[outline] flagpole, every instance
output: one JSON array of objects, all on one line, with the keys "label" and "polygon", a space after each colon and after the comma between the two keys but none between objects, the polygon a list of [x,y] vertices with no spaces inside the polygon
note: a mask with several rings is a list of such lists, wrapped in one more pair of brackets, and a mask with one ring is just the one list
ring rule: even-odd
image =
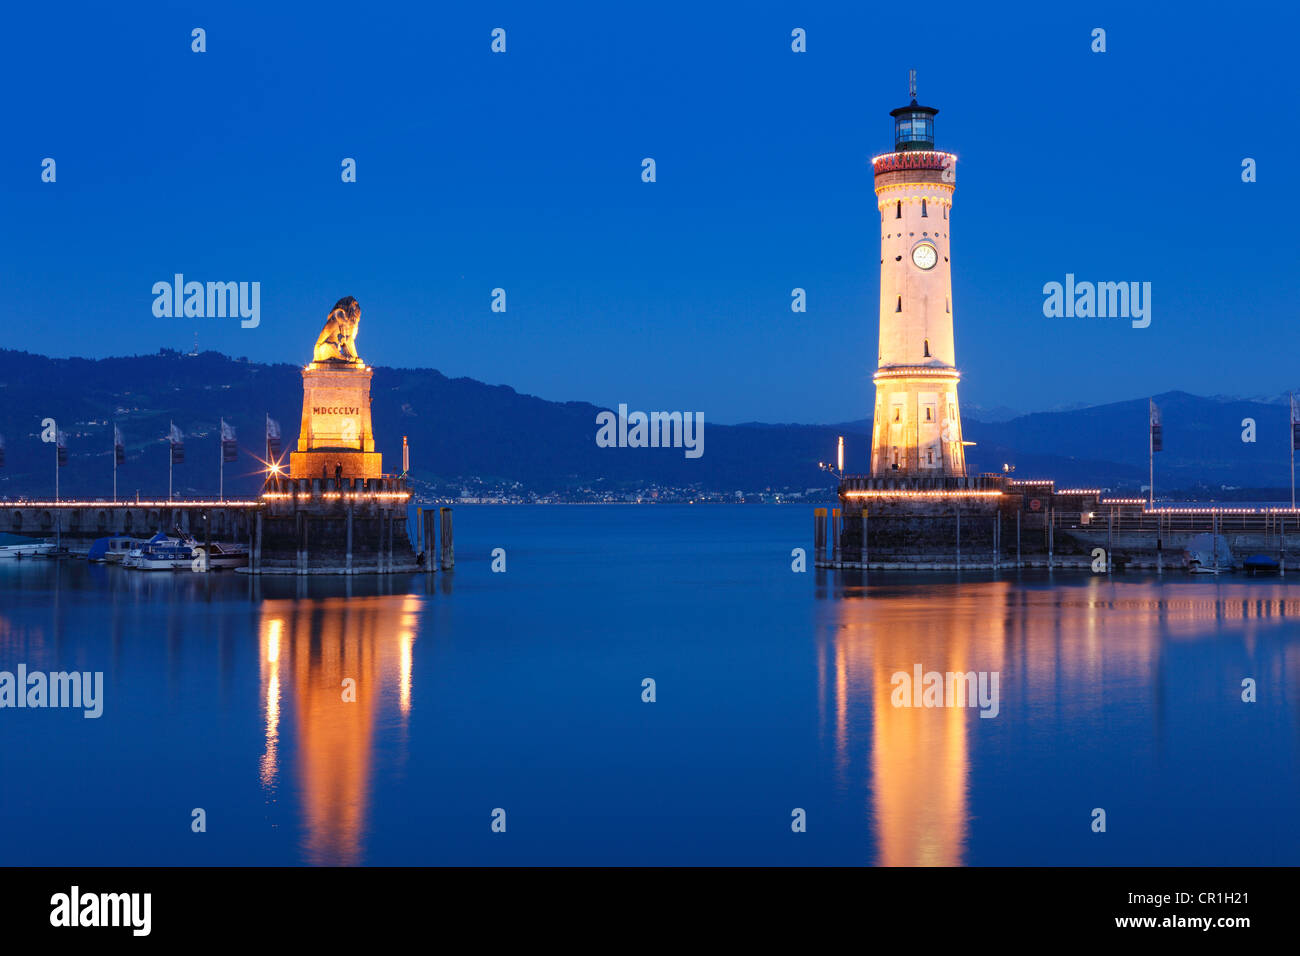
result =
[{"label": "flagpole", "polygon": [[219,499],[224,501],[224,418],[221,418],[220,422],[218,447],[219,467]]},{"label": "flagpole", "polygon": [[171,503],[173,496],[173,477],[174,455],[174,422],[169,421],[169,432],[168,436],[169,442],[169,495],[168,499]]},{"label": "flagpole", "polygon": [[59,489],[59,432],[56,422],[55,429],[56,464],[56,492],[55,499],[56,503],[60,500]]},{"label": "flagpole", "polygon": [[1295,415],[1295,400],[1294,391],[1290,395],[1290,416],[1291,420],[1289,430],[1291,438],[1290,446],[1291,448],[1291,488],[1292,510],[1296,510],[1295,473],[1295,432],[1296,428]]},{"label": "flagpole", "polygon": [[113,447],[112,455],[113,461],[113,498],[115,504],[117,501],[117,454],[116,449],[117,445],[116,438],[116,426],[114,420],[112,433]]}]

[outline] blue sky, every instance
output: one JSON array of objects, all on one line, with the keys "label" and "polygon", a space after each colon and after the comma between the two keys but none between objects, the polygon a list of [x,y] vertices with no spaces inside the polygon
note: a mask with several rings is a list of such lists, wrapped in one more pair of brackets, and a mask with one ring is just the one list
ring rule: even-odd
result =
[{"label": "blue sky", "polygon": [[[1289,36],[1300,22],[1295,6],[1145,10],[1134,4],[1057,5],[655,4],[605,8],[552,4],[300,6],[223,4],[21,6],[7,14],[7,147],[0,156],[0,274],[8,315],[5,345],[47,354],[101,356],[200,346],[263,361],[305,362],[330,305],[353,294],[364,309],[358,351],[371,364],[431,367],[555,399],[703,412],[707,420],[832,422],[867,417],[876,347],[879,239],[868,157],[892,147],[891,109],[905,103],[907,69],[919,70],[920,102],[938,107],[937,143],[960,156],[952,233],[957,346],[964,403],[1034,410],[1183,389],[1202,394],[1264,395],[1300,386],[1294,367],[1296,87]],[[237,320],[154,318],[150,287],[178,272],[199,281],[260,281],[262,324],[242,330]],[[1152,326],[1134,330],[1126,320],[1043,318],[1043,283],[1078,279],[1152,282]],[[790,312],[790,290],[807,289],[808,313]],[[507,53],[489,52],[492,28],[507,30]],[[790,52],[792,28],[807,30],[808,53]],[[357,159],[358,182],[340,182],[342,158]],[[1259,182],[1241,183],[1242,158],[1257,160]],[[1090,52],[1092,28],[1107,29],[1107,53]],[[656,158],[658,182],[641,182],[641,158]],[[208,52],[191,53],[190,30],[206,29]],[[40,182],[42,158],[57,160],[57,183]],[[508,312],[489,311],[493,287],[506,289]]]}]

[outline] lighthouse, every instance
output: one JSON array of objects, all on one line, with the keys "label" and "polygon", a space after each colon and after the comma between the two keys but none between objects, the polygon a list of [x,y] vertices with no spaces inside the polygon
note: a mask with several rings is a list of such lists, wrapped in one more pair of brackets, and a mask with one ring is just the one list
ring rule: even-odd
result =
[{"label": "lighthouse", "polygon": [[950,235],[956,156],[935,149],[934,122],[938,110],[917,103],[915,71],[910,72],[911,103],[893,111],[895,140],[894,151],[873,157],[874,186],[879,213],[881,250],[878,358],[875,383],[871,468],[875,477],[960,477],[966,474],[957,392],[960,375],[955,362]]}]

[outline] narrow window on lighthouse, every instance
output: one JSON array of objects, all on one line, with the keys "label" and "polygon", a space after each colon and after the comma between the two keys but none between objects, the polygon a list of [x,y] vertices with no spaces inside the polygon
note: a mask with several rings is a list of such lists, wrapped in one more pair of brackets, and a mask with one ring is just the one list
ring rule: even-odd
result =
[{"label": "narrow window on lighthouse", "polygon": [[932,411],[931,407],[927,406],[926,409],[926,421],[928,422],[932,421]]},{"label": "narrow window on lighthouse", "polygon": [[[924,339],[924,357],[931,357],[929,348],[928,339]],[[927,407],[927,421],[929,418],[929,411]]]},{"label": "narrow window on lighthouse", "polygon": [[950,301],[946,296],[945,301],[945,312],[950,314]]},{"label": "narrow window on lighthouse", "polygon": [[924,198],[921,201],[921,217],[928,217],[926,202]]},{"label": "narrow window on lighthouse", "polygon": [[897,298],[896,311],[901,313],[902,309],[902,298],[900,294]]},{"label": "narrow window on lighthouse", "polygon": [[897,201],[896,210],[896,218],[901,218],[901,200]]}]

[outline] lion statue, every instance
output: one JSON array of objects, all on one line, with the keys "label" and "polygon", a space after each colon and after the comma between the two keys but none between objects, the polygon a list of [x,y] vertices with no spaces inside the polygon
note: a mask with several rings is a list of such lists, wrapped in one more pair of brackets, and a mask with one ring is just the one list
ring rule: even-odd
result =
[{"label": "lion statue", "polygon": [[355,350],[355,340],[358,332],[360,316],[360,307],[355,298],[349,296],[339,300],[332,309],[314,347],[313,362],[339,362],[360,363],[360,359]]}]

